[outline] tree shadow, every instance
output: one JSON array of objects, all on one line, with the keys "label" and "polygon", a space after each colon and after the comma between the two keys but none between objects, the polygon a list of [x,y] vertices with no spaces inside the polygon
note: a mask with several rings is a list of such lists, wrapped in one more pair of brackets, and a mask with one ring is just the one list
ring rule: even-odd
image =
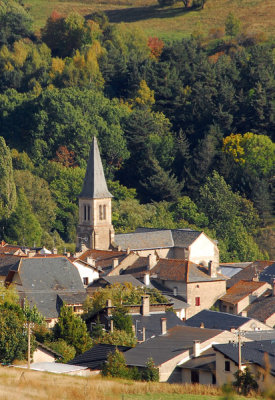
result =
[{"label": "tree shadow", "polygon": [[[105,10],[104,12],[107,16],[110,22],[110,23],[131,22],[135,22],[155,18],[171,18],[185,14],[191,11],[191,9],[183,7],[181,8],[169,8],[161,9],[157,6],[139,7],[110,10]],[[86,18],[89,19],[89,15],[87,15]]]}]

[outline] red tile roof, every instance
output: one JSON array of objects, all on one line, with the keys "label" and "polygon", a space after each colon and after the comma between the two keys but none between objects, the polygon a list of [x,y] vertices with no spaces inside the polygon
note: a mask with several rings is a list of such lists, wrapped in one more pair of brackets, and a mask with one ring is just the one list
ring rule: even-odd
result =
[{"label": "red tile roof", "polygon": [[229,289],[228,288],[227,293],[219,300],[233,304],[236,304],[243,299],[248,296],[252,294],[254,291],[267,284],[266,282],[250,281],[245,280],[241,280],[238,282],[233,286]]}]

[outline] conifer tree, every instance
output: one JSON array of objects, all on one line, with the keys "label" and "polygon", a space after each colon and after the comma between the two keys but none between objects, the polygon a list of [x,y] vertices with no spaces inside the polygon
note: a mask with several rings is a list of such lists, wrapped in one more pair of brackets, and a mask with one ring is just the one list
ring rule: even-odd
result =
[{"label": "conifer tree", "polygon": [[13,176],[13,172],[12,161],[10,151],[5,142],[4,138],[0,136],[0,220],[3,218],[8,218],[15,207],[16,203],[16,190]]}]

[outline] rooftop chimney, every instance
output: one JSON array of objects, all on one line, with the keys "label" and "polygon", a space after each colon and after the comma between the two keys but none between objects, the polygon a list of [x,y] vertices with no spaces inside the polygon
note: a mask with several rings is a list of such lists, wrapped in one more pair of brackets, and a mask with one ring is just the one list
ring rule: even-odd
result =
[{"label": "rooftop chimney", "polygon": [[126,251],[127,254],[130,254],[130,248],[128,247]]},{"label": "rooftop chimney", "polygon": [[116,268],[118,266],[119,262],[120,261],[116,258],[115,257],[112,261],[112,269]]},{"label": "rooftop chimney", "polygon": [[157,264],[157,256],[154,254],[149,254],[147,258],[148,258],[147,265],[147,269],[150,270]]},{"label": "rooftop chimney", "polygon": [[112,319],[110,321],[110,332],[113,332],[114,328],[114,323]]},{"label": "rooftop chimney", "polygon": [[216,278],[217,276],[217,264],[215,262],[211,261],[209,261],[208,266],[209,270],[209,274],[211,278]]},{"label": "rooftop chimney", "polygon": [[162,335],[166,334],[167,330],[167,318],[161,318],[161,329]]},{"label": "rooftop chimney", "polygon": [[54,255],[58,254],[57,249],[58,248],[53,248],[52,250],[52,254],[56,254]]},{"label": "rooftop chimney", "polygon": [[149,273],[145,273],[144,278],[144,284],[147,286],[151,285],[150,284],[150,277]]},{"label": "rooftop chimney", "polygon": [[201,351],[200,346],[200,341],[198,340],[194,340],[193,343],[193,353],[194,357],[196,357],[200,356]]},{"label": "rooftop chimney", "polygon": [[142,298],[141,313],[143,316],[151,314],[150,313],[150,296],[148,295],[145,295],[141,296]]},{"label": "rooftop chimney", "polygon": [[257,272],[254,277],[253,275],[252,281],[257,282],[259,282],[259,276]]},{"label": "rooftop chimney", "polygon": [[201,329],[205,328],[205,326],[203,322],[201,322],[200,327]]},{"label": "rooftop chimney", "polygon": [[145,327],[143,327],[142,332],[142,341],[144,342],[146,339],[146,331]]}]

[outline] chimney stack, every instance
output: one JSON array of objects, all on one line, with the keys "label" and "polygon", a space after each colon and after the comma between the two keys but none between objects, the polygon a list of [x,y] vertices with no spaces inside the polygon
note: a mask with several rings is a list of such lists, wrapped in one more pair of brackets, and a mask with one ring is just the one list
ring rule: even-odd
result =
[{"label": "chimney stack", "polygon": [[216,278],[217,276],[217,264],[211,260],[210,262],[209,260],[208,266],[209,270],[209,274],[211,278]]},{"label": "chimney stack", "polygon": [[148,258],[147,265],[147,270],[151,270],[157,263],[157,256],[154,254],[149,254],[147,258]]},{"label": "chimney stack", "polygon": [[130,254],[130,248],[128,247],[126,251],[127,254]]},{"label": "chimney stack", "polygon": [[194,340],[193,343],[193,353],[194,357],[198,357],[199,356],[201,352],[200,345],[200,341],[198,340]]},{"label": "chimney stack", "polygon": [[112,260],[112,269],[116,268],[118,266],[119,262],[120,261],[116,258]]},{"label": "chimney stack", "polygon": [[205,328],[205,326],[203,322],[201,322],[200,327],[201,329]]},{"label": "chimney stack", "polygon": [[114,324],[112,318],[110,321],[110,332],[112,333],[114,329]]},{"label": "chimney stack", "polygon": [[148,295],[145,295],[141,296],[142,298],[141,313],[143,316],[151,314],[150,313],[150,296]]},{"label": "chimney stack", "polygon": [[87,257],[86,262],[91,266],[95,267],[95,260],[91,257]]},{"label": "chimney stack", "polygon": [[167,330],[167,318],[161,318],[161,329],[162,335],[166,334]]},{"label": "chimney stack", "polygon": [[149,273],[145,273],[144,278],[144,284],[147,286],[151,285],[150,284],[150,277]]}]

